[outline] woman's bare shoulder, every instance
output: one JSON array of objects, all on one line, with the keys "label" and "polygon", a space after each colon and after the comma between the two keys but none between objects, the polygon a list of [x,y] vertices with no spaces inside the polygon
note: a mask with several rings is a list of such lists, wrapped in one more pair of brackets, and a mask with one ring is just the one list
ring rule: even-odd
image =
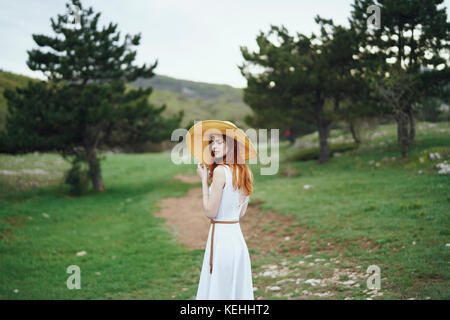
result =
[{"label": "woman's bare shoulder", "polygon": [[[225,178],[225,169],[222,165],[218,165],[215,169],[214,167],[213,173],[213,177],[217,177],[224,180]],[[222,167],[221,169],[217,169],[220,167]]]},{"label": "woman's bare shoulder", "polygon": [[[223,165],[217,165],[214,169],[213,173],[214,172],[219,171],[221,172],[224,172],[225,170],[225,166]],[[222,168],[218,170],[217,170],[218,168]]]}]

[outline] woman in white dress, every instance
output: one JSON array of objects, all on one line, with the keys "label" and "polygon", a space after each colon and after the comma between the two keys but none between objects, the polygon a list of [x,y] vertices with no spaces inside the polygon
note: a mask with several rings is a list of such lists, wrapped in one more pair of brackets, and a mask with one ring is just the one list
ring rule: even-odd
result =
[{"label": "woman in white dress", "polygon": [[[210,152],[212,161],[209,174],[208,173],[206,164],[198,164],[197,172],[202,181],[203,197],[203,206],[206,216],[210,219],[211,224],[205,250],[196,299],[201,300],[209,299],[216,300],[254,300],[253,286],[250,255],[238,220],[245,215],[248,206],[249,196],[252,192],[253,174],[243,159],[255,156],[256,152],[248,137],[242,135],[238,138],[222,133],[208,134],[207,147]],[[227,121],[216,121],[215,126],[220,128],[223,123],[227,128],[232,127],[238,129],[233,124]],[[208,189],[208,178],[213,181]],[[213,123],[209,123],[209,127],[213,126]]]}]

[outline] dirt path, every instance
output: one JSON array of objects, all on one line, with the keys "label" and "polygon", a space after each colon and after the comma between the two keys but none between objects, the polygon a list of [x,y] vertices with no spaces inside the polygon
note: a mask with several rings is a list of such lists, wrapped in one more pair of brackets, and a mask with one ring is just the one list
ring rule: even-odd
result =
[{"label": "dirt path", "polygon": [[[256,299],[269,299],[275,297],[281,297],[291,299],[376,299],[382,298],[385,292],[365,289],[365,283],[368,276],[364,267],[358,265],[353,261],[346,260],[341,256],[346,244],[328,243],[325,247],[313,255],[310,251],[310,243],[313,232],[300,227],[298,221],[295,217],[284,215],[270,211],[264,212],[259,207],[261,203],[251,198],[246,214],[241,220],[241,228],[248,247],[251,252],[252,263],[268,256],[267,262],[253,269],[254,275],[254,286]],[[160,210],[154,215],[166,219],[166,227],[186,249],[205,249],[210,225],[210,221],[204,214],[202,206],[202,191],[200,187],[190,188],[188,193],[182,197],[166,198],[159,201],[157,205]],[[357,240],[360,246],[368,250],[376,250],[382,248],[375,245],[372,240],[362,238]],[[199,177],[179,174],[173,177],[186,183],[200,183]],[[335,252],[339,252],[338,256],[331,257]]]},{"label": "dirt path", "polygon": [[[289,252],[293,254],[309,253],[309,245],[306,239],[299,239],[299,237],[307,239],[308,233],[298,226],[295,218],[274,213],[275,212],[264,212],[258,208],[260,203],[254,200],[250,200],[245,216],[241,220],[241,226],[248,248],[255,250],[257,255],[261,254],[265,255],[272,249],[276,252],[283,251],[283,253]],[[166,198],[161,200],[158,204],[160,211],[154,215],[166,219],[168,227],[178,240],[182,244],[188,249],[204,249],[208,236],[210,221],[204,214],[202,206],[202,189],[197,187],[189,190],[188,194],[182,197]],[[174,178],[187,183],[200,183],[198,177],[178,174]],[[293,239],[297,237],[296,241],[288,241]]]}]

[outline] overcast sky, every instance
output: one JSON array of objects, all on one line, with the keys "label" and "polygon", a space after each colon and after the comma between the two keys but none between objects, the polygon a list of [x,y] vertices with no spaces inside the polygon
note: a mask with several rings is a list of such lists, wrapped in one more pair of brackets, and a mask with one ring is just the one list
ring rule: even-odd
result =
[{"label": "overcast sky", "polygon": [[[182,79],[230,85],[236,87],[245,87],[246,83],[237,66],[242,64],[243,60],[239,47],[246,46],[253,51],[257,48],[255,39],[259,31],[267,32],[271,24],[278,25],[284,24],[292,35],[297,32],[309,34],[319,30],[313,19],[318,14],[326,18],[332,18],[335,23],[347,25],[353,0],[319,0],[313,1],[297,0],[127,0],[81,0],[85,8],[92,6],[95,12],[100,11],[99,27],[110,22],[117,23],[123,40],[125,34],[142,33],[140,46],[134,47],[137,52],[136,64],[153,63],[157,58],[158,64],[155,73]],[[17,0],[0,2],[0,36],[2,43],[0,54],[0,69],[43,79],[42,73],[31,71],[26,64],[28,55],[26,51],[36,47],[32,37],[32,33],[54,35],[50,25],[50,18],[65,13],[67,0]],[[448,1],[445,2],[448,11]]]}]

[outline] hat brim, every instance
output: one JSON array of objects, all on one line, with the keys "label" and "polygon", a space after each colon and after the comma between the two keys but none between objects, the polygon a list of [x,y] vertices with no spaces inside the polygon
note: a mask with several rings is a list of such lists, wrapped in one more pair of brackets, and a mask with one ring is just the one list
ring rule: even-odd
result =
[{"label": "hat brim", "polygon": [[213,120],[205,120],[198,122],[191,127],[186,135],[186,143],[187,147],[194,159],[195,159],[200,163],[204,163],[211,164],[213,161],[209,147],[209,135],[214,134],[224,134],[236,140],[240,144],[238,147],[239,152],[238,161],[240,160],[244,161],[257,157],[257,151],[250,139],[245,133],[231,122],[227,121]]}]

